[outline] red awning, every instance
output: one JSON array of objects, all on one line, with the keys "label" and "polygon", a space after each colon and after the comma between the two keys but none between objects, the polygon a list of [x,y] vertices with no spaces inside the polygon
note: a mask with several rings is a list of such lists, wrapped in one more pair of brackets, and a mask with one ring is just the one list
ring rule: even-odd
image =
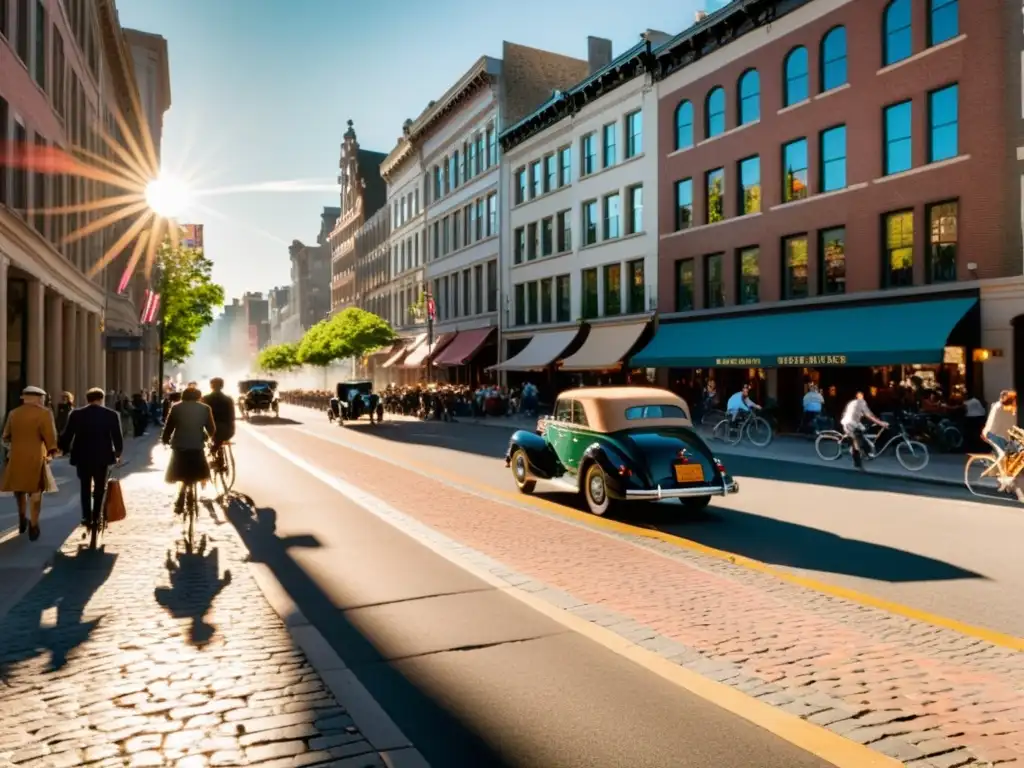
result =
[{"label": "red awning", "polygon": [[455,366],[462,365],[470,361],[477,352],[490,338],[496,329],[491,327],[459,332],[455,338],[447,345],[433,361],[434,366]]}]

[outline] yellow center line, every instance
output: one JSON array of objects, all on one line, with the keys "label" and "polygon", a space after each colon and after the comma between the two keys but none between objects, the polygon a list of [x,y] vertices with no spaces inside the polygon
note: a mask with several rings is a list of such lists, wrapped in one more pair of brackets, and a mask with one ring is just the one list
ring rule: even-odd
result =
[{"label": "yellow center line", "polygon": [[[595,528],[615,533],[652,539],[752,570],[770,575],[781,580],[807,589],[924,623],[948,629],[963,635],[978,638],[993,645],[1017,651],[1024,651],[1024,638],[971,624],[874,596],[860,591],[789,572],[758,560],[724,550],[714,548],[693,540],[653,528],[632,525],[582,512],[545,499],[502,489],[484,483],[480,483],[433,466],[405,458],[394,460],[373,454],[374,458],[403,466],[426,476],[444,480],[449,484],[471,489],[481,494],[506,499],[517,505],[528,505]],[[293,428],[297,431],[369,455],[367,450],[305,428]]]}]

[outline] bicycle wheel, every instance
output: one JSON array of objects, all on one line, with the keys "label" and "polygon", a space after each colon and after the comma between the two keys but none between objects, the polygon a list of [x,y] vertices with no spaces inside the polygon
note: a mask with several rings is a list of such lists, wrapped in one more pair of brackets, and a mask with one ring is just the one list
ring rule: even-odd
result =
[{"label": "bicycle wheel", "polygon": [[192,551],[194,547],[195,522],[198,515],[198,510],[197,489],[195,484],[191,484],[186,491],[186,548],[188,552]]},{"label": "bicycle wheel", "polygon": [[224,467],[225,471],[224,486],[225,484],[224,493],[229,494],[233,488],[236,478],[236,466],[232,449],[230,444],[226,444],[223,449],[224,453]]},{"label": "bicycle wheel", "polygon": [[820,432],[816,438],[815,443],[815,450],[820,459],[827,461],[834,461],[839,459],[843,453],[843,444],[845,437],[836,432]]},{"label": "bicycle wheel", "polygon": [[947,425],[941,428],[942,443],[947,451],[957,451],[963,446],[963,436],[960,430],[955,425]]},{"label": "bicycle wheel", "polygon": [[719,421],[715,426],[712,433],[713,438],[724,442],[730,445],[737,445],[742,438],[743,431],[728,417]]},{"label": "bicycle wheel", "polygon": [[773,429],[767,420],[761,417],[755,416],[746,424],[745,433],[749,441],[757,447],[765,447],[773,440]]},{"label": "bicycle wheel", "polygon": [[726,414],[722,411],[718,409],[711,409],[704,413],[701,418],[701,426],[716,426],[720,421],[726,417]]},{"label": "bicycle wheel", "polygon": [[909,471],[919,471],[926,467],[929,461],[929,455],[928,448],[922,443],[912,440],[905,440],[896,445],[896,455],[897,459],[902,466]]}]

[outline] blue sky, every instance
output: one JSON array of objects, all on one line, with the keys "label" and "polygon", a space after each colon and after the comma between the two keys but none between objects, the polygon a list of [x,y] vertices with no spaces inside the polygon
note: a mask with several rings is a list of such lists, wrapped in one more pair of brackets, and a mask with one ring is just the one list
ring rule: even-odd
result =
[{"label": "blue sky", "polygon": [[[693,23],[695,10],[705,6],[705,0],[651,0],[635,5],[614,0],[518,0],[512,4],[461,0],[374,0],[366,3],[342,0],[118,0],[122,25],[163,35],[168,41],[173,104],[165,119],[163,154],[165,168],[198,176],[197,185],[206,188],[300,179],[330,183],[336,178],[341,137],[348,119],[353,119],[362,148],[388,152],[394,145],[406,117],[415,117],[431,99],[437,99],[480,55],[500,56],[503,39],[585,59],[587,35],[611,38],[615,55],[632,46],[647,27],[675,34]],[[219,215],[195,211],[188,217],[205,225],[205,251],[215,262],[215,276],[231,297],[289,282],[288,244],[294,239],[314,242],[322,205],[337,205],[337,192],[323,189],[309,192],[232,193],[204,199]]]}]

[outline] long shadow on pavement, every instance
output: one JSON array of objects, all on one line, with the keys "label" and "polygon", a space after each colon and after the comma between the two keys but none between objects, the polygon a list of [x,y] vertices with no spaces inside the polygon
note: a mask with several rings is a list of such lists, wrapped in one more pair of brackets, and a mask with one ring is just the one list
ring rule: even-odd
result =
[{"label": "long shadow on pavement", "polygon": [[486,766],[490,768],[503,768],[510,765],[446,709],[443,703],[432,698],[389,664],[370,639],[348,621],[344,613],[325,594],[314,578],[290,555],[293,547],[319,547],[319,541],[314,536],[278,537],[276,533],[277,511],[271,508],[261,508],[250,498],[236,494],[226,501],[225,514],[242,538],[250,553],[250,561],[266,564],[306,617],[349,664],[358,659],[352,671],[386,711],[407,715],[402,720],[415,723],[417,732],[406,729],[406,735],[427,755],[431,743],[445,754],[444,765],[452,768]]},{"label": "long shadow on pavement", "polygon": [[169,550],[165,564],[171,585],[158,587],[154,589],[154,599],[176,619],[190,618],[189,637],[190,644],[199,648],[205,647],[215,634],[216,627],[206,622],[205,618],[217,597],[231,581],[231,573],[229,569],[220,577],[219,551],[216,547],[206,553],[207,537],[203,537],[197,550],[191,553],[179,552],[173,555]]}]

